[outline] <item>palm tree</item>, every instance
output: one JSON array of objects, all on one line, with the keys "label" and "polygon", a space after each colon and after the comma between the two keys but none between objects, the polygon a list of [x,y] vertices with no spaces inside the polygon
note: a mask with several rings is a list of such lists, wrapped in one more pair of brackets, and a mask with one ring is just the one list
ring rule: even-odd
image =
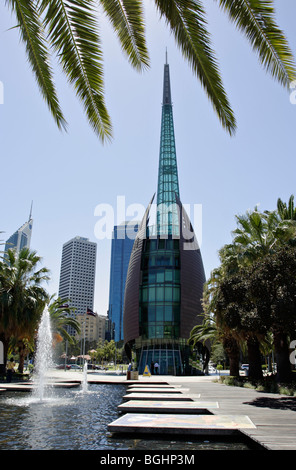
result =
[{"label": "palm tree", "polygon": [[294,195],[291,195],[289,199],[289,200],[288,204],[284,202],[279,198],[278,197],[277,206],[277,211],[281,220],[291,220],[296,221],[296,209],[294,205]]},{"label": "palm tree", "polygon": [[[12,249],[7,250],[5,260],[0,263],[0,339],[4,346],[4,363],[1,367],[0,373],[3,373],[5,368],[9,343],[13,338],[20,343],[28,343],[33,337],[40,317],[48,299],[48,295],[46,291],[42,286],[43,282],[49,279],[47,268],[37,269],[37,265],[40,263],[41,259],[35,251],[31,251],[27,248],[22,248],[19,253]],[[25,348],[21,348],[20,351],[25,351]]]},{"label": "palm tree", "polygon": [[[204,287],[202,303],[203,303],[203,322],[192,329],[189,341],[195,344],[198,342],[205,344],[213,341],[215,343],[221,343],[226,354],[229,360],[230,370],[230,375],[238,377],[239,375],[239,363],[241,338],[237,332],[229,327],[226,322],[218,307],[219,303],[219,286],[228,275],[228,268],[224,269],[223,263],[221,266],[212,272],[210,277]],[[210,350],[209,344],[208,349]]]},{"label": "palm tree", "polygon": [[[238,226],[233,232],[233,243],[222,248],[219,253],[221,265],[215,272],[210,281],[211,294],[213,299],[212,306],[217,319],[227,316],[226,324],[230,322],[236,325],[236,331],[247,344],[249,359],[254,365],[254,376],[260,377],[261,373],[258,360],[260,352],[260,348],[266,335],[262,324],[259,329],[254,321],[259,310],[259,301],[265,294],[272,295],[268,289],[269,285],[267,281],[265,288],[253,306],[249,295],[245,296],[248,303],[244,304],[244,294],[238,295],[240,284],[248,282],[253,272],[258,273],[261,268],[271,260],[271,266],[275,259],[270,257],[278,255],[280,260],[284,255],[283,247],[295,246],[296,230],[296,224],[294,219],[295,213],[293,198],[291,195],[288,206],[279,199],[277,211],[260,213],[256,207],[254,211],[249,211],[244,215],[236,216]],[[274,345],[278,360],[279,372],[289,369],[287,349],[287,332],[275,322],[272,326]],[[221,285],[223,291],[228,293],[228,302],[225,296],[224,301],[217,309],[217,299],[221,290]],[[249,272],[245,269],[249,267],[254,268]],[[235,311],[237,322],[233,321]],[[245,325],[240,323],[244,315],[244,321]],[[255,277],[255,285],[259,283]],[[271,318],[271,310],[267,317]],[[272,280],[272,286],[276,281]],[[221,327],[225,328],[225,322]],[[234,302],[233,307],[230,302]]]},{"label": "palm tree", "polygon": [[[103,57],[98,26],[97,1],[90,0],[6,0],[6,4],[15,14],[21,38],[25,45],[28,58],[40,90],[59,128],[66,129],[66,123],[59,102],[53,78],[53,72],[49,61],[51,53],[55,53],[62,68],[81,101],[90,124],[101,140],[110,139],[112,132],[111,122],[104,99]],[[226,95],[208,31],[204,5],[202,0],[154,0],[159,16],[164,19],[184,57],[205,90],[224,128],[232,135],[236,127],[235,118]],[[252,48],[257,54],[264,68],[285,87],[289,88],[290,83],[295,79],[294,61],[285,36],[276,24],[273,0],[216,0],[221,9],[229,16],[230,20],[247,38]],[[145,70],[149,65],[149,56],[146,43],[143,0],[99,0],[99,4],[110,21],[119,40],[123,51],[134,68],[140,71]]]},{"label": "palm tree", "polygon": [[73,308],[69,306],[69,300],[60,298],[54,299],[54,296],[51,296],[48,308],[50,316],[52,331],[56,337],[60,336],[63,340],[67,341],[71,344],[75,343],[74,342],[74,337],[69,334],[69,328],[73,328],[77,333],[80,333],[80,325],[76,318],[73,315]]}]

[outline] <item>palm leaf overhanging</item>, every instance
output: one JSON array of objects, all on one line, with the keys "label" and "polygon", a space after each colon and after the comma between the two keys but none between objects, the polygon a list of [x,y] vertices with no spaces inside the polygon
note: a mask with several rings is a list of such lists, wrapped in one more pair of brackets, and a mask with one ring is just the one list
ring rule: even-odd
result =
[{"label": "palm leaf overhanging", "polygon": [[[73,86],[84,108],[89,123],[102,142],[112,137],[112,129],[111,120],[106,107],[104,95],[103,56],[98,26],[98,2],[101,6],[119,39],[122,49],[133,67],[137,70],[145,70],[149,65],[149,56],[146,43],[143,0],[56,0],[5,0],[16,16],[21,39],[25,44],[28,58],[40,89],[59,128],[66,129],[66,122],[61,110],[54,84],[52,70],[49,64],[50,53],[54,51],[69,81]],[[222,125],[230,135],[234,134],[236,127],[235,118],[224,89],[216,58],[212,47],[202,0],[154,0],[158,13],[165,21],[173,35],[180,50],[205,90]],[[264,68],[281,84],[287,88],[296,77],[294,59],[285,36],[276,24],[273,0],[215,0],[236,26],[248,39]]]}]

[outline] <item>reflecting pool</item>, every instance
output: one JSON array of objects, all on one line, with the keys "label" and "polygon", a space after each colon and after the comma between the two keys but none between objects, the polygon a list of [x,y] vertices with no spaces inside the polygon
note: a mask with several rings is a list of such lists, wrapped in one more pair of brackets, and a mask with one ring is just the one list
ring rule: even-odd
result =
[{"label": "reflecting pool", "polygon": [[245,450],[249,449],[248,445],[242,442],[224,441],[213,439],[203,439],[195,440],[190,436],[183,440],[173,436],[166,438],[144,437],[113,435],[108,432],[107,425],[119,417],[117,406],[122,403],[126,389],[125,385],[89,384],[86,392],[83,388],[67,389],[57,388],[52,396],[42,401],[36,399],[30,392],[3,392],[0,396],[0,450],[147,450],[189,450],[216,450],[224,449]]}]

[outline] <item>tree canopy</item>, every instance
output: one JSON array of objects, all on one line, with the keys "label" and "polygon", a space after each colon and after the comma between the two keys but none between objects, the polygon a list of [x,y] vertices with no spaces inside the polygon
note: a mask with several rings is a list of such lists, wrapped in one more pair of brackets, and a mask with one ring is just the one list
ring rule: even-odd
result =
[{"label": "tree canopy", "polygon": [[286,382],[291,381],[291,365],[289,361],[289,338],[293,338],[296,333],[296,236],[295,213],[292,195],[287,205],[279,199],[277,203],[277,210],[261,212],[257,209],[237,217],[237,227],[233,232],[233,243],[223,246],[219,252],[221,264],[212,273],[205,286],[203,299],[205,314],[205,319],[202,326],[191,331],[192,341],[202,339],[202,332],[207,333],[210,318],[216,329],[225,350],[229,344],[227,353],[233,362],[234,375],[238,375],[238,368],[234,363],[239,361],[236,345],[247,344],[250,366],[250,375],[258,379],[262,374],[260,360],[260,348],[272,338],[278,369],[278,380]]}]

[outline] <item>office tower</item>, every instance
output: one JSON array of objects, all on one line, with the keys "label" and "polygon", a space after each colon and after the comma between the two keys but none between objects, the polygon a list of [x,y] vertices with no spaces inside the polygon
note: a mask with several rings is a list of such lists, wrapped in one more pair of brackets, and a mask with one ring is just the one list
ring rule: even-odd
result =
[{"label": "office tower", "polygon": [[23,248],[30,248],[31,237],[32,233],[33,220],[32,217],[32,204],[28,221],[23,224],[14,234],[12,234],[6,242],[5,247],[5,252],[9,249],[14,249],[18,252]]},{"label": "office tower", "polygon": [[[198,317],[202,312],[201,301],[205,276],[201,254],[191,223],[181,203],[178,177],[169,68],[167,61],[164,67],[163,95],[157,196],[157,211],[154,226],[150,225],[150,214],[154,197],[148,206],[141,222],[131,255],[126,282],[124,310],[124,340],[126,353],[130,358],[136,358],[139,374],[143,373],[146,365],[157,361],[160,366],[160,373],[177,375],[190,373],[188,338],[193,327],[199,322]],[[207,352],[201,344],[201,352],[206,358]]]},{"label": "office tower", "polygon": [[123,317],[124,295],[126,278],[130,256],[137,231],[139,222],[130,222],[126,221],[114,227],[112,238],[111,254],[110,273],[109,302],[108,316],[113,333],[110,339],[114,339],[117,342],[123,340]]},{"label": "office tower", "polygon": [[[74,315],[82,314],[86,314],[87,308],[93,309],[94,300],[95,280],[96,258],[97,247],[96,243],[90,241],[86,238],[76,236],[63,245],[61,264],[59,288],[59,297],[69,299],[70,306],[75,308]],[[74,330],[69,333],[74,334]]]}]

